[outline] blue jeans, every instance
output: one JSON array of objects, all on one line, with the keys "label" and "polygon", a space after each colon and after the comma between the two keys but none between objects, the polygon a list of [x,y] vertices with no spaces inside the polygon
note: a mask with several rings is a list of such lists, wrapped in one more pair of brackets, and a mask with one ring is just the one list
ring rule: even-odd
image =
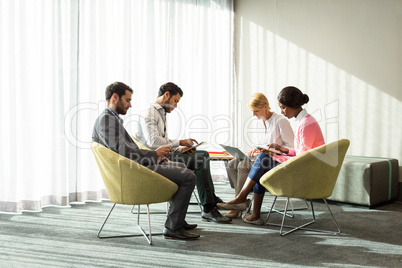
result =
[{"label": "blue jeans", "polygon": [[262,176],[267,172],[276,166],[277,166],[282,163],[273,160],[271,157],[264,153],[260,153],[253,165],[248,175],[249,178],[255,182],[256,182],[255,186],[253,188],[253,192],[257,194],[264,194],[266,190],[265,187],[262,186],[259,181]]}]

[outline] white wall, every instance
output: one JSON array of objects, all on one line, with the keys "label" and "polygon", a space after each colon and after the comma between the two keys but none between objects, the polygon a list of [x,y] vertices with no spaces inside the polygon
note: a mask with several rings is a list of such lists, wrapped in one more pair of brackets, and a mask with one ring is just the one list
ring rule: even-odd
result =
[{"label": "white wall", "polygon": [[[239,129],[243,129],[251,114],[247,106],[247,102],[253,92],[262,92],[266,94],[274,111],[279,112],[276,97],[280,90],[287,85],[297,86],[310,97],[310,101],[305,107],[319,121],[327,142],[342,138],[350,139],[351,144],[348,154],[354,155],[390,157],[397,158],[402,164],[402,1],[394,0],[357,0],[351,1],[329,0],[325,1],[309,0],[290,1],[286,0],[235,0],[235,52],[237,91],[239,117],[238,119]],[[236,143],[246,150],[251,149],[243,130],[239,130],[239,139]]]}]

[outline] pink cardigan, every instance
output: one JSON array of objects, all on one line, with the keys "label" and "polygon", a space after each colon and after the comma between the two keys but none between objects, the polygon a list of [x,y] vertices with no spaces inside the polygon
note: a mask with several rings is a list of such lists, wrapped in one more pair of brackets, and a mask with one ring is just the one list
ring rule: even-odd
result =
[{"label": "pink cardigan", "polygon": [[276,161],[282,163],[286,161],[292,157],[310,149],[323,145],[325,143],[321,129],[318,123],[314,117],[308,114],[306,110],[303,109],[296,118],[297,125],[297,129],[295,133],[294,141],[295,149],[289,149],[288,155],[274,155],[273,158]]}]

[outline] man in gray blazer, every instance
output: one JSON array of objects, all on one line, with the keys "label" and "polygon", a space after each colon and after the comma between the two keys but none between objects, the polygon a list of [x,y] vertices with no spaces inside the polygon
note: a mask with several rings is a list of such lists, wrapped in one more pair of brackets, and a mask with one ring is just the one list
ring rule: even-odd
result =
[{"label": "man in gray blazer", "polygon": [[178,190],[172,199],[164,229],[163,234],[165,238],[185,240],[195,239],[199,238],[199,234],[194,234],[187,231],[196,228],[196,224],[188,224],[185,219],[191,195],[195,187],[196,178],[193,172],[180,163],[165,161],[170,154],[171,146],[169,145],[161,146],[153,151],[139,149],[126,130],[123,125],[123,120],[119,115],[125,115],[131,106],[131,101],[133,90],[128,86],[120,82],[115,82],[107,87],[105,92],[107,103],[107,107],[97,119],[93,129],[92,140],[97,142],[114,151],[164,176],[178,185]]}]

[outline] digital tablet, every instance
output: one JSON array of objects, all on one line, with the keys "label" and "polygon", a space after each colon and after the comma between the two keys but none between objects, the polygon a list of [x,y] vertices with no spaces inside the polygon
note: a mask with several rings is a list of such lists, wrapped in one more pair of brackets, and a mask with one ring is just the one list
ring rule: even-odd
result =
[{"label": "digital tablet", "polygon": [[265,152],[263,151],[267,151],[275,154],[283,154],[282,152],[273,148],[263,147],[257,146],[256,148],[259,150]]},{"label": "digital tablet", "polygon": [[184,153],[190,151],[196,148],[201,145],[205,144],[207,142],[203,142],[199,143],[181,152]]}]

